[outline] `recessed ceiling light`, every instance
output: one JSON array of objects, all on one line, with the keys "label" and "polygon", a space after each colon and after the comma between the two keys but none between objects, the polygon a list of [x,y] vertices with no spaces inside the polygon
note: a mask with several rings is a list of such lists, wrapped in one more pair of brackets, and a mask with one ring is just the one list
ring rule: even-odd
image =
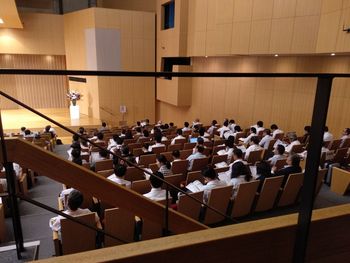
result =
[{"label": "recessed ceiling light", "polygon": [[277,57],[280,55],[276,54],[273,56]]},{"label": "recessed ceiling light", "polygon": [[0,18],[0,24],[4,24],[4,22],[2,18]]},{"label": "recessed ceiling light", "polygon": [[205,56],[205,58],[208,58],[208,56]]},{"label": "recessed ceiling light", "polygon": [[335,56],[335,53],[331,53],[331,56]]}]

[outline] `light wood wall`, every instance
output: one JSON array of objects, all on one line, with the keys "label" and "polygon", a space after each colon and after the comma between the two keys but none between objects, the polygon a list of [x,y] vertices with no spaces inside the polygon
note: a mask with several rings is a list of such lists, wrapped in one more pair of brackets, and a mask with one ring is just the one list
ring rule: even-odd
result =
[{"label": "light wood wall", "polygon": [[0,29],[0,54],[20,54],[61,55],[65,55],[63,25],[63,17],[60,15],[32,13],[21,13],[20,17],[23,24],[23,29]]},{"label": "light wood wall", "polygon": [[[167,122],[174,121],[178,126],[182,126],[184,121],[193,121],[198,116],[204,124],[209,124],[214,119],[221,123],[224,118],[234,118],[238,124],[244,127],[254,124],[259,120],[263,120],[266,127],[274,123],[280,126],[284,131],[296,131],[302,134],[304,125],[310,125],[316,86],[316,79],[266,78],[192,78],[192,99],[190,107],[177,107],[164,102],[157,101],[156,118]],[[193,58],[193,72],[350,72],[350,56],[305,57],[233,57]],[[350,127],[350,88],[350,79],[334,79],[333,87],[327,123],[332,133],[339,136],[344,127]]]},{"label": "light wood wall", "polygon": [[350,27],[350,9],[348,0],[267,0],[263,1],[259,0],[190,0],[189,4],[188,21],[188,56],[216,56],[234,54],[303,54],[337,52],[350,52],[350,35],[342,31],[343,24]]},{"label": "light wood wall", "polygon": [[[99,28],[120,29],[121,35],[121,70],[126,71],[155,71],[155,14],[148,12],[129,11],[123,10],[100,8],[91,8],[88,9],[64,15],[65,37],[67,64],[67,69],[81,69],[85,70],[87,66],[85,40],[85,34],[84,30],[88,28]],[[128,113],[124,116],[129,125],[135,122],[135,121],[146,117],[153,121],[155,116],[155,78],[119,78],[97,77],[87,77],[87,83],[69,83],[70,88],[79,90],[85,97],[78,103],[81,107],[81,112],[90,116],[107,121],[112,124],[117,124],[122,120],[122,116],[119,112],[119,105],[126,105]]]},{"label": "light wood wall", "polygon": [[[63,108],[67,106],[66,94],[67,90],[67,81],[65,76],[49,76],[27,75],[0,75],[0,89],[10,95],[34,108]],[[0,68],[27,69],[65,69],[65,56],[59,56],[27,55],[0,54]],[[14,109],[19,108],[19,106],[6,99],[0,98],[1,109]]]}]

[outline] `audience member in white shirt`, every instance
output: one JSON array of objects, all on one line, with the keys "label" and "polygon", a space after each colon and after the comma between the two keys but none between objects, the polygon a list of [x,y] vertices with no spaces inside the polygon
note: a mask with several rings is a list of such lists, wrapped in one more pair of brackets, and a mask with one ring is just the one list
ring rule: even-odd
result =
[{"label": "audience member in white shirt", "polygon": [[162,141],[162,135],[160,134],[156,134],[155,137],[156,143],[153,145],[149,146],[149,147],[148,151],[151,152],[153,148],[162,147],[166,145],[161,143]]},{"label": "audience member in white shirt", "polygon": [[203,138],[204,142],[208,142],[210,141],[207,137],[211,136],[210,135],[206,133],[204,128],[202,127],[201,127],[198,132],[199,132],[199,134],[198,138]]},{"label": "audience member in white shirt", "polygon": [[123,185],[124,185],[129,188],[131,187],[131,182],[127,180],[124,179],[125,173],[126,175],[127,167],[124,165],[117,165],[114,169],[114,174],[111,175],[107,177],[107,179],[112,181],[118,184]]},{"label": "audience member in white shirt", "polygon": [[184,122],[184,128],[182,128],[183,133],[184,132],[186,131],[190,131],[193,130],[189,127],[189,123],[188,122]]},{"label": "audience member in white shirt", "polygon": [[204,194],[203,197],[203,202],[206,203],[208,202],[210,195],[212,189],[220,187],[226,186],[226,183],[223,181],[219,180],[219,177],[218,179],[217,174],[213,167],[208,165],[208,166],[201,171],[201,175],[202,174],[204,178],[205,184],[203,187]]},{"label": "audience member in white shirt", "polygon": [[175,140],[180,139],[187,139],[182,135],[183,133],[182,129],[177,129],[177,136],[172,139],[171,144],[172,145],[176,144],[175,143]]},{"label": "audience member in white shirt", "polygon": [[[150,177],[149,182],[150,180],[151,188],[152,186],[151,191],[143,195],[146,197],[154,201],[158,201],[165,200],[166,198],[166,190],[164,189],[162,189],[163,181],[159,179],[163,179],[164,181],[164,177],[162,173],[158,172],[154,172],[154,175]],[[169,199],[170,197],[170,192],[169,194]]]},{"label": "audience member in white shirt", "polygon": [[256,133],[258,136],[260,131],[264,131],[265,128],[263,126],[263,121],[258,121],[256,125],[250,126],[253,127],[256,129]]},{"label": "audience member in white shirt", "polygon": [[271,135],[271,130],[269,129],[265,129],[263,133],[263,136],[259,144],[259,145],[265,149],[268,149],[270,142],[273,139]]},{"label": "audience member in white shirt", "polygon": [[106,150],[101,150],[98,152],[92,152],[90,156],[90,165],[92,169],[94,169],[96,164],[96,162],[100,161],[105,160],[108,158],[108,151]]},{"label": "audience member in white shirt", "polygon": [[324,129],[323,141],[332,141],[334,136],[330,133],[328,128],[326,125]]},{"label": "audience member in white shirt", "polygon": [[208,128],[207,132],[209,135],[213,135],[213,133],[217,127],[216,124],[217,126],[217,121],[215,120],[213,120],[211,124],[211,127]]},{"label": "audience member in white shirt", "polygon": [[276,148],[275,146],[274,152],[274,156],[273,156],[267,160],[269,161],[271,166],[275,166],[277,161],[282,159],[286,159],[286,156],[284,156],[285,151],[285,147],[283,145],[279,144],[278,144]]},{"label": "audience member in white shirt", "polygon": [[[82,205],[83,201],[83,197],[82,193],[77,190],[73,189],[69,194],[68,199],[68,209],[63,212],[64,213],[71,216],[77,216],[92,213],[89,209],[81,209],[80,206]],[[61,226],[60,221],[65,218],[62,216],[57,216],[50,219],[49,224],[50,228],[54,231],[59,231],[61,230]],[[101,223],[97,213],[93,213],[95,214],[95,219],[96,227],[102,229]]]},{"label": "audience member in white shirt", "polygon": [[195,148],[194,153],[188,157],[187,158],[188,162],[189,160],[189,165],[188,170],[190,171],[192,170],[193,162],[195,159],[199,159],[207,157],[203,154],[204,150],[204,147],[201,145],[197,145]]},{"label": "audience member in white shirt", "polygon": [[224,138],[224,134],[229,131],[230,131],[230,127],[229,129],[228,125],[229,124],[228,120],[224,120],[226,121],[224,122],[222,127],[221,127],[217,130],[220,134],[220,137],[223,138]]},{"label": "audience member in white shirt", "polygon": [[192,128],[195,128],[195,126],[200,126],[203,124],[201,123],[199,118],[197,118],[193,121],[192,126]]},{"label": "audience member in white shirt", "polygon": [[350,128],[345,128],[343,132],[342,137],[340,139],[342,140],[341,143],[340,147],[342,147],[345,141],[349,138],[350,138]]},{"label": "audience member in white shirt", "polygon": [[234,132],[234,129],[236,125],[234,120],[232,118],[229,122],[228,128],[233,132]]},{"label": "audience member in white shirt", "polygon": [[256,130],[256,128],[252,127],[250,129],[250,134],[245,138],[240,138],[243,140],[243,144],[247,144],[250,143],[252,137],[256,136],[257,135]]},{"label": "audience member in white shirt", "polygon": [[296,134],[292,134],[290,138],[290,139],[292,142],[286,147],[285,148],[285,152],[289,154],[290,152],[291,154],[291,151],[294,145],[300,145],[300,142],[299,142],[297,137]]},{"label": "audience member in white shirt", "polygon": [[272,124],[270,128],[271,128],[272,134],[273,139],[275,139],[276,135],[278,134],[285,133],[281,130],[280,130],[276,124]]},{"label": "audience member in white shirt", "polygon": [[24,138],[25,134],[26,127],[21,127],[19,134],[23,136]]},{"label": "audience member in white shirt", "polygon": [[261,146],[259,144],[260,140],[259,140],[258,136],[253,136],[251,139],[250,145],[247,149],[245,153],[245,160],[248,160],[250,153],[254,151],[262,150]]},{"label": "audience member in white shirt", "polygon": [[181,161],[183,160],[180,158],[180,151],[178,150],[173,150],[172,153],[173,161],[172,160],[171,164],[174,162]]},{"label": "audience member in white shirt", "polygon": [[239,149],[235,149],[234,152],[234,156],[233,154],[234,161],[231,165],[231,178],[230,183],[233,187],[233,194],[234,198],[236,196],[237,190],[240,184],[244,182],[249,182],[252,178],[250,171],[245,164],[246,164],[243,160],[242,158],[243,154],[241,150]]}]

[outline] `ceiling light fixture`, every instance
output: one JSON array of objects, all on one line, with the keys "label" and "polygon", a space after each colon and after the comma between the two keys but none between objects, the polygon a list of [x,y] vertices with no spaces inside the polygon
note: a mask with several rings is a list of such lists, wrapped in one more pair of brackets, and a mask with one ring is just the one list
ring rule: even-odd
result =
[{"label": "ceiling light fixture", "polygon": [[335,56],[335,53],[332,53],[329,55],[334,56]]},{"label": "ceiling light fixture", "polygon": [[277,57],[280,55],[276,54],[273,56]]}]

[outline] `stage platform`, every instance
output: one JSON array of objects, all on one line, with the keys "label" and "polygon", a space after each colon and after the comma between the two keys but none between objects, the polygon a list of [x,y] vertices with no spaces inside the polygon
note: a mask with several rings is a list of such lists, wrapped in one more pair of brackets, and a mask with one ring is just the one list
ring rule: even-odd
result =
[{"label": "stage platform", "polygon": [[[35,114],[25,109],[15,109],[11,110],[1,110],[1,114],[2,118],[3,126],[6,133],[18,133],[22,125],[33,132],[38,131],[42,131],[46,125],[51,125],[55,129],[59,137],[71,137],[71,134],[63,130],[55,125]],[[75,120],[71,120],[69,110],[68,108],[52,108],[48,109],[36,109],[36,110],[58,122],[63,125],[73,130],[73,131],[77,131],[80,126],[87,128],[96,128],[101,126],[101,121],[83,114],[80,114],[80,119]]]}]

